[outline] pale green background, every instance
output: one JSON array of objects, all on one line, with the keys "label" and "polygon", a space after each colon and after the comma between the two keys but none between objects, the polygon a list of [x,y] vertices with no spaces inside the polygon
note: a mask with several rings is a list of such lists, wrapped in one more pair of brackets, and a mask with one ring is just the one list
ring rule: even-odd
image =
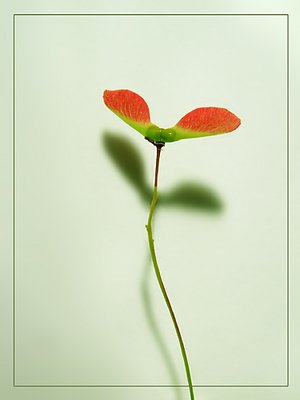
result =
[{"label": "pale green background", "polygon": [[[173,384],[148,326],[141,300],[140,281],[148,258],[144,225],[147,217],[147,210],[133,189],[119,173],[105,152],[101,138],[105,128],[127,137],[143,156],[150,184],[152,179],[154,151],[141,137],[120,121],[102,105],[101,94],[104,89],[127,87],[143,95],[150,105],[153,121],[162,126],[172,125],[185,113],[198,106],[214,105],[227,107],[242,118],[242,127],[234,134],[169,144],[163,152],[160,185],[166,190],[187,179],[209,185],[222,199],[225,211],[219,215],[164,208],[158,213],[155,237],[163,273],[181,325],[190,357],[195,384],[285,384],[286,336],[286,38],[286,19],[281,17],[17,17],[16,198],[16,295],[16,366],[16,384]],[[176,338],[154,279],[151,292],[158,318],[180,374],[180,383],[186,384]],[[139,397],[175,398],[175,394],[167,389],[136,389],[134,395]],[[233,398],[234,389],[206,389],[204,398]],[[111,393],[89,389],[102,398],[110,398]],[[119,398],[134,397],[128,389],[120,393]],[[255,393],[260,389],[244,389],[244,393]]]},{"label": "pale green background", "polygon": [[[189,349],[195,384],[284,384],[286,365],[286,26],[286,17],[148,17],[54,17],[30,17],[16,16],[16,316],[16,383],[21,384],[172,384],[150,334],[141,304],[139,284],[147,253],[145,225],[147,211],[141,205],[137,196],[117,172],[105,154],[100,137],[105,129],[120,133],[133,142],[146,159],[149,182],[152,178],[154,149],[104,108],[100,93],[106,88],[129,87],[145,95],[151,107],[153,121],[165,127],[175,123],[182,114],[200,105],[223,105],[237,113],[243,121],[241,129],[235,134],[167,145],[163,153],[160,184],[164,189],[188,179],[209,183],[222,198],[226,208],[222,216],[213,216],[162,209],[157,219],[156,240],[163,273]],[[185,383],[177,341],[159,292],[155,286],[152,294],[156,303],[156,313],[180,371],[180,384]]]}]

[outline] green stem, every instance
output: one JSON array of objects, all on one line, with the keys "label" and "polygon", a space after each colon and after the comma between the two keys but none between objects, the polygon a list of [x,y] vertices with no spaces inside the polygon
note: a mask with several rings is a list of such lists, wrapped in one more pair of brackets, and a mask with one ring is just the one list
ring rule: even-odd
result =
[{"label": "green stem", "polygon": [[154,143],[157,149],[156,160],[155,175],[153,195],[148,220],[146,227],[148,235],[148,239],[150,250],[150,252],[155,272],[158,282],[160,288],[172,320],[176,333],[179,343],[184,363],[190,394],[190,399],[194,400],[194,395],[191,374],[187,356],[182,336],[177,322],[176,317],[163,282],[158,263],[157,259],[154,245],[154,241],[152,231],[152,222],[153,216],[157,202],[158,198],[158,179],[159,165],[161,149],[165,144],[160,144]]}]

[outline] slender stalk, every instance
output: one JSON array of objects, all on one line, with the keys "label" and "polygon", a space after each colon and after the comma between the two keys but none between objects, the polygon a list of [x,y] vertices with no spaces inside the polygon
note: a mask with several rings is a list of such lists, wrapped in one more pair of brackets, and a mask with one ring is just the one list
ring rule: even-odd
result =
[{"label": "slender stalk", "polygon": [[156,157],[155,175],[154,184],[153,196],[151,204],[150,209],[148,220],[146,227],[148,235],[148,239],[150,250],[152,260],[155,272],[158,282],[160,288],[169,312],[174,326],[179,343],[184,363],[188,384],[189,385],[190,399],[194,400],[194,395],[191,374],[186,351],[181,333],[170,301],[165,287],[163,281],[160,271],[156,255],[152,230],[152,222],[153,216],[157,202],[158,198],[158,178],[161,149],[165,144],[155,144],[157,150]]}]

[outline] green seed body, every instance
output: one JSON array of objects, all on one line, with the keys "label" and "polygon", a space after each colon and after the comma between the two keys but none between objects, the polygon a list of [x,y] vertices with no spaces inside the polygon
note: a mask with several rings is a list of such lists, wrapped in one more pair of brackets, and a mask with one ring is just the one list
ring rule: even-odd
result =
[{"label": "green seed body", "polygon": [[165,129],[162,129],[161,131],[161,135],[163,139],[164,142],[172,142],[176,140],[176,133],[173,129],[169,128]]},{"label": "green seed body", "polygon": [[176,140],[176,133],[174,129],[170,128],[161,128],[153,124],[147,129],[146,133],[146,137],[154,142],[172,142]]}]

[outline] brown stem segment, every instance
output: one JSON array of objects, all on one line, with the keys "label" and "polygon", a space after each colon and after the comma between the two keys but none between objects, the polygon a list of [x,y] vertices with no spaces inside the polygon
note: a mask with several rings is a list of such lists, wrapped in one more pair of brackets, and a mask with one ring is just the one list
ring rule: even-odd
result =
[{"label": "brown stem segment", "polygon": [[157,188],[158,186],[158,180],[159,166],[161,150],[164,145],[165,144],[155,144],[157,150],[156,159],[155,173],[154,186],[155,187]]}]

